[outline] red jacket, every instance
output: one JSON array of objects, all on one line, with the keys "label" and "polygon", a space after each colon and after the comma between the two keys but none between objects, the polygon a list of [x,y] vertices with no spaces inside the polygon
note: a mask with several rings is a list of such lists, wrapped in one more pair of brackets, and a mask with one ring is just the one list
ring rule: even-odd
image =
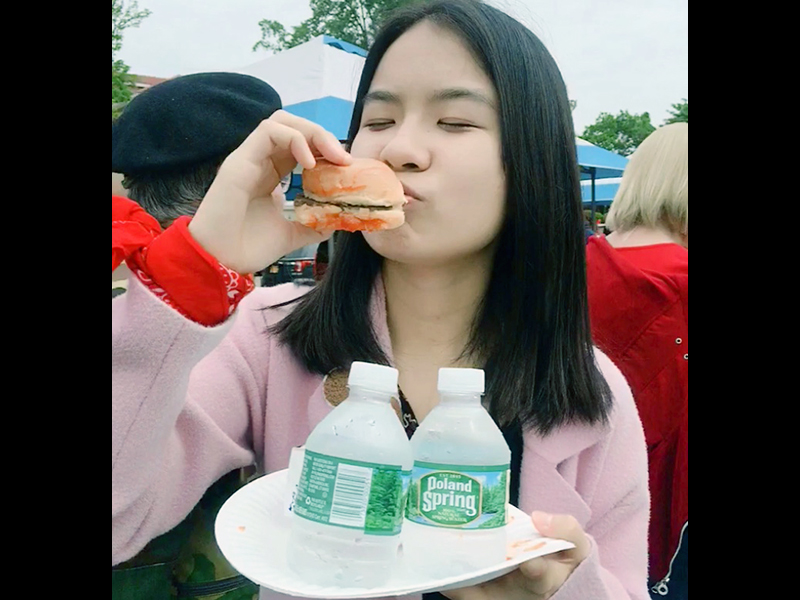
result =
[{"label": "red jacket", "polygon": [[665,244],[617,249],[610,246],[604,237],[597,236],[590,239],[587,246],[587,271],[591,325],[595,344],[607,354],[627,378],[643,422],[648,449],[651,502],[651,516],[649,532],[650,578],[655,581],[663,579],[677,550],[683,525],[688,521],[688,250],[676,244]]}]

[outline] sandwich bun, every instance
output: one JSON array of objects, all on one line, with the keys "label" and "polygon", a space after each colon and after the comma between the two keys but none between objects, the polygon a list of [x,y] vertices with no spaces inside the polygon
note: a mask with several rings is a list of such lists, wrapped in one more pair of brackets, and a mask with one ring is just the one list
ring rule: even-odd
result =
[{"label": "sandwich bun", "polygon": [[357,158],[348,166],[336,165],[319,158],[315,167],[303,171],[302,178],[303,193],[294,199],[296,220],[302,224],[319,231],[343,230],[348,231],[377,231],[391,229],[401,226],[406,220],[402,207],[406,202],[403,186],[390,167],[378,160],[362,158]]}]

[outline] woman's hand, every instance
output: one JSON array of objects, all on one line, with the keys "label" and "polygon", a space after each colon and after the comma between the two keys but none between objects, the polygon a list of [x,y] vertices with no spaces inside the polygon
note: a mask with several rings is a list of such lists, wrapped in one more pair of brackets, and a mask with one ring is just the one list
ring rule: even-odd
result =
[{"label": "woman's hand", "polygon": [[575,544],[576,548],[534,559],[521,564],[519,568],[500,578],[476,586],[441,593],[452,600],[548,600],[561,587],[574,570],[588,555],[591,549],[590,541],[574,517],[563,515],[552,515],[534,511],[531,516],[535,527],[543,536],[566,540]]},{"label": "woman's hand", "polygon": [[281,198],[273,194],[283,176],[288,175],[298,163],[304,168],[313,168],[316,163],[315,157],[323,157],[336,164],[347,165],[353,160],[333,135],[320,126],[281,110],[262,122],[235,151],[228,156],[222,164],[214,181],[189,225],[189,230],[196,241],[222,264],[240,273],[252,273],[264,268],[292,250],[326,239],[325,235],[284,218]]}]

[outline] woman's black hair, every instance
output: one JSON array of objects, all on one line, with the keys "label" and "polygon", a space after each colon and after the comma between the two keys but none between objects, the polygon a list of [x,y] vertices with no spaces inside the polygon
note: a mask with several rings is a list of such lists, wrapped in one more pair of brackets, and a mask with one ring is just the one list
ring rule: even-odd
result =
[{"label": "woman's black hair", "polygon": [[[457,34],[496,87],[506,188],[507,213],[498,240],[490,284],[479,308],[465,355],[481,359],[486,376],[489,411],[501,427],[517,422],[545,434],[568,422],[598,423],[606,421],[611,404],[611,393],[595,363],[587,305],[584,226],[573,122],[565,85],[555,62],[540,40],[521,24],[500,11],[474,0],[438,0],[409,6],[394,14],[385,24],[366,57],[349,132],[350,144],[359,130],[364,99],[384,52],[407,30],[424,20]],[[355,360],[389,364],[370,324],[369,300],[384,259],[372,250],[360,233],[335,233],[334,255],[322,284],[302,298],[296,308],[273,329],[310,371],[325,374],[336,368],[346,368]]]}]

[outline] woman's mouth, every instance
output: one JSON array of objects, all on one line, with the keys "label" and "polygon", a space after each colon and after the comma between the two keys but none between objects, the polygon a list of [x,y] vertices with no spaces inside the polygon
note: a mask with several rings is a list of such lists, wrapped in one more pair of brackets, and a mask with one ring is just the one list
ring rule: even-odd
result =
[{"label": "woman's mouth", "polygon": [[420,196],[411,188],[407,185],[403,184],[404,193],[407,205],[411,205],[417,202],[421,201]]}]

